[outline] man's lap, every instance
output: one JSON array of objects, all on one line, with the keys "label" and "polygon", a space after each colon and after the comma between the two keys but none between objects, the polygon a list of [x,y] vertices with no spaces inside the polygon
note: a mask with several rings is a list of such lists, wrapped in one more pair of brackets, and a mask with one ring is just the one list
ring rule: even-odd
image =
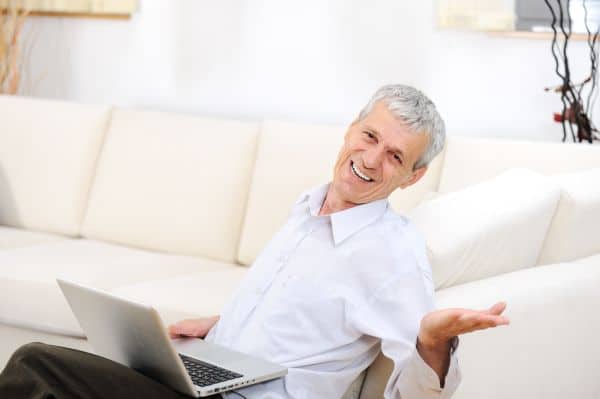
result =
[{"label": "man's lap", "polygon": [[4,399],[26,399],[53,397],[57,399],[108,398],[114,399],[140,397],[147,399],[182,399],[190,397],[177,392],[157,382],[130,368],[105,358],[89,353],[73,349],[37,343],[32,343],[19,348],[13,355],[0,375],[0,397]]}]

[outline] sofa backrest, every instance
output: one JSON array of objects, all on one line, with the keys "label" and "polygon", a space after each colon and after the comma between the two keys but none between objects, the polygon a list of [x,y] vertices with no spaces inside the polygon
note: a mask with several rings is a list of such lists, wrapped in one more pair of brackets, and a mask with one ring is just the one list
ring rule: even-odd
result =
[{"label": "sofa backrest", "polygon": [[[552,181],[561,187],[561,199],[553,218],[538,260],[539,265],[571,261],[582,258],[600,254],[600,238],[596,232],[600,222],[600,167],[594,169],[562,174],[553,177]],[[600,146],[597,147],[598,158],[600,158]]]},{"label": "sofa backrest", "polygon": [[[330,181],[337,155],[343,143],[346,127],[340,126],[322,126],[269,120],[264,122],[261,131],[247,208],[238,256],[238,262],[248,265],[254,260],[262,248],[284,223],[294,202],[302,192],[316,185]],[[391,206],[399,212],[403,212],[415,206],[428,191],[433,191],[437,189],[443,157],[443,152],[432,162],[426,175],[416,184],[404,190],[397,190],[390,198]]]},{"label": "sofa backrest", "polygon": [[115,109],[99,160],[96,174],[82,231],[84,237],[163,252],[204,257],[231,262],[235,260],[254,160],[259,124],[195,117],[169,113],[145,112]]},{"label": "sofa backrest", "polygon": [[531,141],[464,137],[460,136],[448,136],[447,147],[439,187],[439,191],[443,193],[457,190],[489,179],[508,169],[515,168],[527,168],[546,175],[550,175],[600,167],[599,149],[597,145],[566,143],[541,142]]},{"label": "sofa backrest", "polygon": [[0,96],[0,117],[2,134],[0,134],[0,225],[4,225],[72,236],[78,236],[98,155],[110,115],[110,107],[87,105],[10,96]]}]

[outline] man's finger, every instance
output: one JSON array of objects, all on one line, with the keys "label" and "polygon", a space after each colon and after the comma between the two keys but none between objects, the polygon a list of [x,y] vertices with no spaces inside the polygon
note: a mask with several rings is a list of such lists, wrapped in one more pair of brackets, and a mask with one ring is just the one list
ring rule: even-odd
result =
[{"label": "man's finger", "polygon": [[495,326],[509,324],[509,320],[507,317],[503,316],[496,315],[482,314],[484,315],[480,315],[480,320],[485,323],[495,327]]},{"label": "man's finger", "polygon": [[496,315],[500,315],[506,308],[506,303],[504,302],[499,302],[495,304],[487,311],[487,313]]},{"label": "man's finger", "polygon": [[191,332],[189,327],[184,323],[176,323],[178,324],[171,325],[169,328],[169,332],[171,335],[178,336],[183,336],[190,335]]},{"label": "man's finger", "polygon": [[510,321],[508,317],[500,315],[486,315],[485,317],[490,320],[494,322],[497,325],[506,325],[510,323]]},{"label": "man's finger", "polygon": [[485,319],[481,324],[482,328],[487,328],[496,327],[500,325],[501,321],[497,319]]},{"label": "man's finger", "polygon": [[476,330],[490,328],[509,324],[509,320],[507,318],[500,316],[482,315],[478,320],[475,327]]},{"label": "man's finger", "polygon": [[177,329],[175,325],[170,325],[167,330],[168,330],[168,333],[171,338],[175,338],[179,336],[178,332],[177,334]]}]

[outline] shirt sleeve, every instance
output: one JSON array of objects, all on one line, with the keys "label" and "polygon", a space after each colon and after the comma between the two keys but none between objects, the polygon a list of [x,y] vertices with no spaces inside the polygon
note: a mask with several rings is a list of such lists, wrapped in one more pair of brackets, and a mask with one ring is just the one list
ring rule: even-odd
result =
[{"label": "shirt sleeve", "polygon": [[430,281],[418,268],[411,272],[405,273],[389,281],[385,286],[378,290],[368,302],[349,317],[350,322],[363,333],[380,339],[382,353],[393,362],[394,366],[384,392],[385,399],[441,399],[450,398],[458,386],[461,378],[456,355],[452,354],[449,369],[445,379],[444,389],[440,387],[440,382],[436,373],[421,357],[416,349],[416,341],[421,319],[425,314],[433,309],[433,287],[429,285]]},{"label": "shirt sleeve", "polygon": [[445,378],[445,383],[443,388],[440,387],[439,377],[435,372],[422,358],[419,353],[415,348],[409,360],[398,376],[395,385],[399,395],[393,396],[394,390],[390,392],[386,389],[385,397],[398,397],[405,399],[416,398],[429,399],[438,398],[443,399],[450,398],[456,390],[461,380],[461,375],[456,354],[456,351],[451,354],[449,369]]}]

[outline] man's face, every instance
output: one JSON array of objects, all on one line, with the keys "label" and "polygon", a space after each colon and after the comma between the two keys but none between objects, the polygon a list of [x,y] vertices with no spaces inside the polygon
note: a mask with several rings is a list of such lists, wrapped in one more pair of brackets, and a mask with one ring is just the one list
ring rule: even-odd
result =
[{"label": "man's face", "polygon": [[419,180],[426,170],[426,166],[417,170],[413,170],[414,164],[424,152],[428,144],[429,135],[412,133],[406,125],[389,111],[385,103],[377,102],[373,107],[371,111],[363,120],[354,122],[350,125],[346,134],[344,144],[339,153],[334,170],[332,189],[338,199],[349,205],[362,204],[387,197],[398,187],[403,188],[407,187]]}]

